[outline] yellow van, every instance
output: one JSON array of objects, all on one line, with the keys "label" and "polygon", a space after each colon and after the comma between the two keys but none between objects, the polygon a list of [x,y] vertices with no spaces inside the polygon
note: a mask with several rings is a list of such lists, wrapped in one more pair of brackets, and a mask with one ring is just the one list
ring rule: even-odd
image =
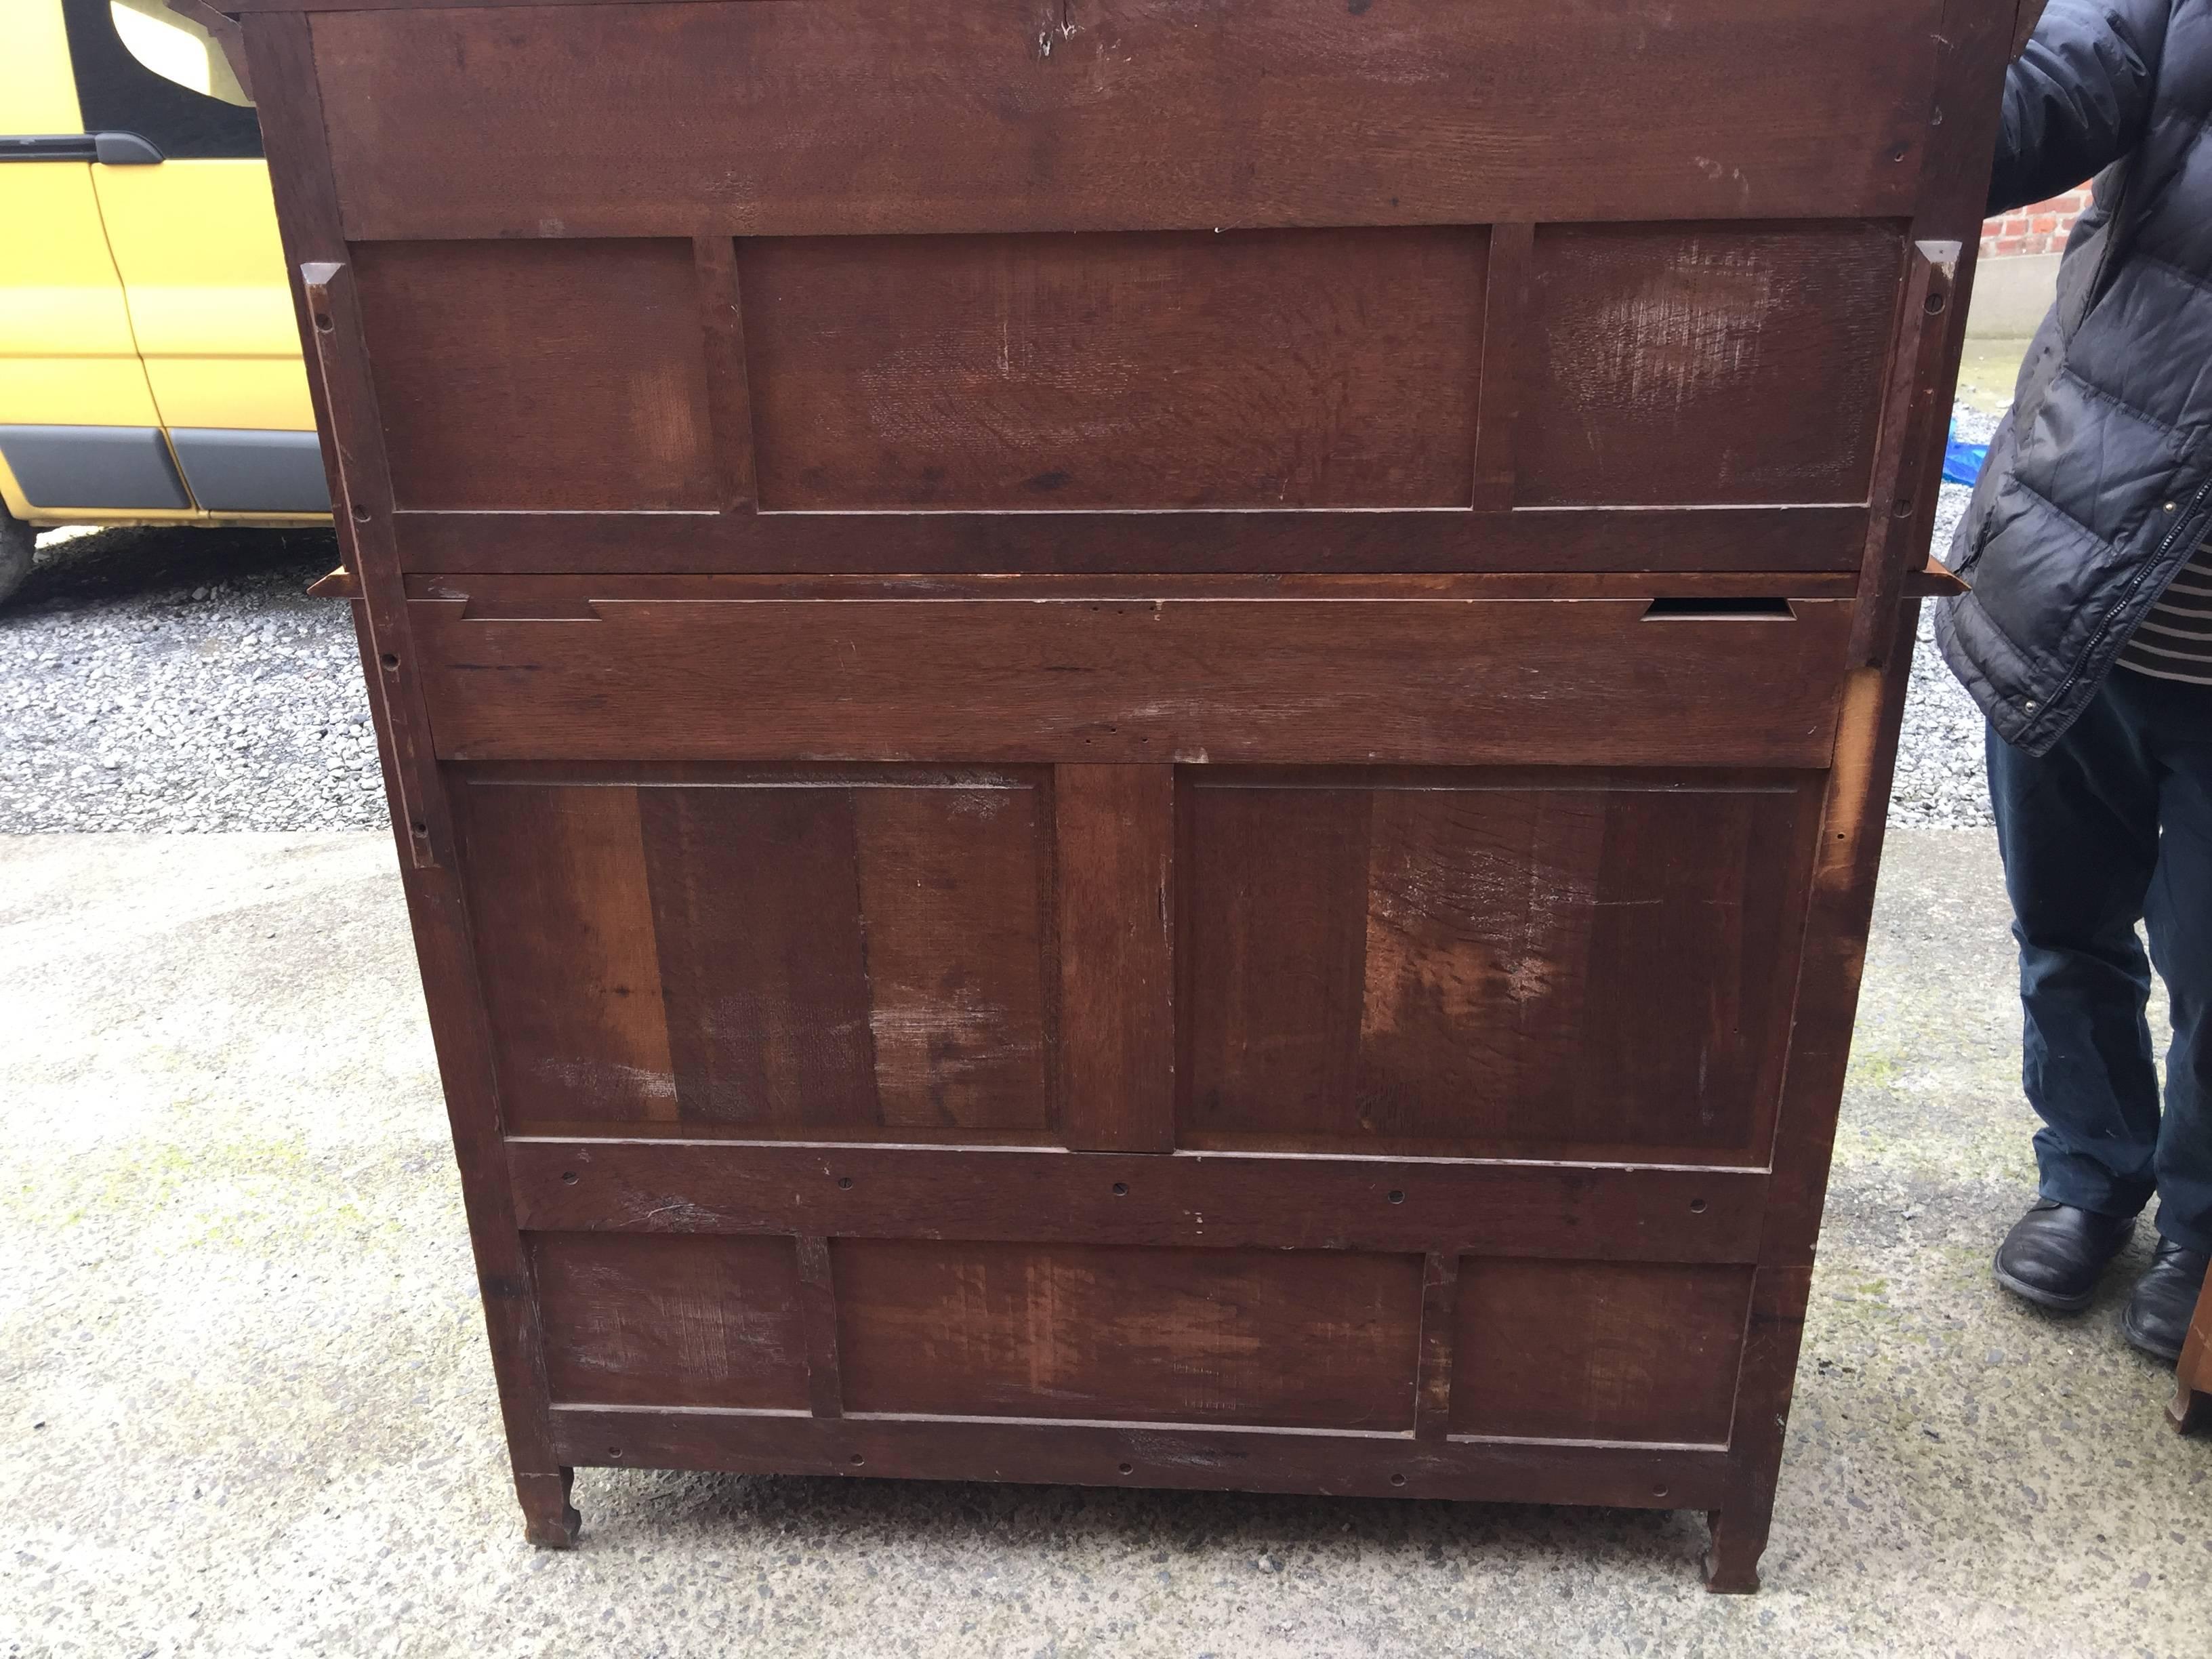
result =
[{"label": "yellow van", "polygon": [[36,527],[66,523],[304,524],[326,518],[329,505],[255,112],[209,28],[151,0],[0,0],[0,600],[27,574]]}]

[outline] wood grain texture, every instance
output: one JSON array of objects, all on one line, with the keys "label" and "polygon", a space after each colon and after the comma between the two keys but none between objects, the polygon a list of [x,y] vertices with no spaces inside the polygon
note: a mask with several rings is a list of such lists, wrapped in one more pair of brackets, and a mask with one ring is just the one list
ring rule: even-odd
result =
[{"label": "wood grain texture", "polygon": [[[924,6],[909,0],[847,0],[847,3],[626,5],[319,14],[313,24],[349,237],[674,235],[711,228],[742,235],[1098,230],[1663,217],[1774,217],[1901,212],[1917,191],[1940,14],[1936,0],[1876,0],[1843,11],[1822,0],[1685,0],[1663,9],[1579,0],[1566,10],[1456,4],[1402,18],[1395,9],[1259,0],[1225,14],[1194,13],[1182,0],[1074,0],[1056,13],[1019,0]],[[629,64],[653,65],[653,95],[639,96]]]},{"label": "wood grain texture", "polygon": [[[1622,572],[1377,573],[1355,575],[1273,572],[1179,576],[1170,584],[1158,575],[1043,572],[926,575],[697,575],[645,574],[539,575],[415,574],[405,579],[409,598],[463,602],[462,618],[590,618],[598,602],[611,598],[681,601],[1048,599],[1152,599],[1168,591],[1187,599],[1301,599],[1333,600],[1425,599],[1554,601],[1694,599],[1851,599],[1857,586],[1852,572],[1720,571],[1680,573]],[[1924,576],[1931,595],[1966,591],[1938,566]]]},{"label": "wood grain texture", "polygon": [[1458,1334],[1450,1417],[1453,1433],[1501,1437],[1725,1445],[1729,1441],[1732,1390],[1714,1387],[1714,1378],[1735,1376],[1752,1300],[1753,1269],[1747,1267],[1469,1260],[1462,1264],[1456,1309]]},{"label": "wood grain texture", "polygon": [[690,243],[670,239],[638,241],[367,243],[354,251],[397,502],[412,509],[708,509],[722,499],[713,450],[699,283]]},{"label": "wood grain texture", "polygon": [[1451,228],[1076,236],[748,239],[739,243],[751,374],[758,389],[762,506],[771,510],[1237,507],[1449,507],[1464,505],[1484,243],[1476,232]]},{"label": "wood grain texture", "polygon": [[546,1367],[553,1399],[567,1402],[621,1405],[694,1405],[805,1410],[808,1377],[800,1327],[799,1286],[792,1241],[788,1238],[540,1234],[530,1240],[538,1293],[544,1310]]},{"label": "wood grain texture", "polygon": [[843,1390],[838,1338],[836,1291],[829,1240],[817,1236],[802,1236],[795,1240],[799,1284],[799,1301],[810,1405],[815,1417],[837,1417],[843,1413]]},{"label": "wood grain texture", "polygon": [[1327,1251],[1300,1254],[998,1243],[841,1240],[833,1247],[847,1403],[854,1412],[1176,1422],[1231,1421],[1255,1426],[1405,1431],[1411,1428],[1421,1297],[1419,1258]]},{"label": "wood grain texture", "polygon": [[602,1135],[509,1139],[507,1164],[525,1225],[546,1231],[651,1231],[1231,1249],[1346,1249],[1420,1255],[1432,1250],[1547,1259],[1737,1262],[1755,1261],[1768,1176],[1751,1169],[1190,1153],[1075,1153],[991,1146],[796,1145]]},{"label": "wood grain texture", "polygon": [[831,1421],[741,1412],[630,1410],[556,1407],[556,1443],[572,1463],[722,1470],[746,1474],[966,1480],[986,1470],[993,1479],[1066,1485],[1314,1493],[1350,1496],[1699,1509],[1717,1503],[1724,1487],[1725,1455],[1711,1449],[1423,1441],[1374,1433],[953,1419],[849,1416]]},{"label": "wood grain texture", "polygon": [[1762,1162],[1771,1141],[1816,814],[1816,787],[1804,776],[1704,776],[1639,770],[1613,773],[1315,774],[1269,778],[1214,770],[1193,777],[1185,811],[1183,971],[1189,988],[1179,1145]]},{"label": "wood grain texture", "polygon": [[915,574],[1474,572],[1522,573],[1856,572],[1863,557],[1869,516],[1863,504],[1752,508],[1337,511],[1326,509],[1131,512],[816,514],[602,513],[403,513],[396,529],[406,570],[461,574],[625,573]]},{"label": "wood grain texture", "polygon": [[1754,1273],[1729,1434],[1730,1462],[1728,1492],[1711,1517],[1711,1545],[1705,1563],[1709,1589],[1733,1593],[1758,1588],[1758,1562],[1767,1540],[1812,1277],[1810,1267],[1762,1266]]},{"label": "wood grain texture", "polygon": [[636,790],[520,787],[462,790],[464,839],[480,970],[507,1120],[513,1124],[595,1119],[630,1122],[674,1120],[678,1103]]},{"label": "wood grain texture", "polygon": [[1456,1346],[1457,1304],[1460,1259],[1455,1252],[1434,1251],[1424,1261],[1419,1366],[1414,1412],[1415,1435],[1423,1441],[1441,1441],[1448,1437]]},{"label": "wood grain texture", "polygon": [[1000,787],[813,784],[804,778],[643,792],[641,810],[677,1097],[684,1117],[797,1130],[817,1127],[895,1136],[910,1127],[1041,1130],[1049,1121],[1043,1037],[1042,828],[1033,791]]},{"label": "wood grain texture", "polygon": [[1845,603],[1803,601],[1791,621],[1644,620],[1647,605],[1626,599],[1575,604],[1182,600],[1150,601],[896,601],[692,603],[609,599],[592,605],[599,622],[465,621],[456,602],[415,601],[439,754],[448,760],[619,757],[993,762],[1826,765],[1832,743],[1835,688],[1850,620]]},{"label": "wood grain texture", "polygon": [[1164,1152],[1173,1145],[1176,1042],[1173,959],[1174,771],[1171,767],[1082,764],[1056,767],[1054,787],[1059,984],[1057,1073],[1060,1124],[1066,1145],[1081,1150]]},{"label": "wood grain texture", "polygon": [[754,422],[742,293],[735,247],[729,239],[708,234],[694,238],[693,252],[705,356],[706,395],[711,415],[712,464],[719,488],[720,510],[726,514],[749,512],[757,505],[757,473]]},{"label": "wood grain texture", "polygon": [[1644,1504],[1713,1512],[1712,1585],[1750,1588],[1769,1526],[1904,690],[1905,543],[1924,535],[1955,331],[1900,334],[1907,248],[1972,239],[2014,0],[1571,0],[1557,6],[1182,0],[712,0],[577,4],[240,0],[291,260],[314,267],[329,451],[528,1537],[572,1544],[577,1462]]},{"label": "wood grain texture", "polygon": [[1530,306],[1534,269],[1534,226],[1524,221],[1501,222],[1491,228],[1483,314],[1477,439],[1471,504],[1479,511],[1502,512],[1515,505],[1522,398],[1530,347]]},{"label": "wood grain texture", "polygon": [[[1780,225],[1545,225],[1535,240],[1523,431],[1515,500],[1530,505],[1852,502],[1866,500],[1902,261],[1894,223],[1847,222]],[[1796,396],[1791,389],[1814,386],[1818,397]]]},{"label": "wood grain texture", "polygon": [[1869,544],[1863,568],[1850,654],[1853,666],[1876,663],[1894,631],[1894,613],[1904,597],[1908,568],[1929,545],[1926,535],[1912,539],[1923,489],[1918,472],[1930,455],[1930,423],[1949,429],[1948,412],[1940,419],[1936,397],[1939,363],[1957,319],[1951,307],[1960,245],[1917,243],[1909,253],[1869,499]]},{"label": "wood grain texture", "polygon": [[459,773],[478,959],[507,1121],[517,1125],[720,1123],[761,1133],[840,1133],[856,1138],[1042,1137],[1052,1119],[1045,1051],[1050,854],[1039,780],[1005,773],[707,769],[687,778],[543,768]]}]

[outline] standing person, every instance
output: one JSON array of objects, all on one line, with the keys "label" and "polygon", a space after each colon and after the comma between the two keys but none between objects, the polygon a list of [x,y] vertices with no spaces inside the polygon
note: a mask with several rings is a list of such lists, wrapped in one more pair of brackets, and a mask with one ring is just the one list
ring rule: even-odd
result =
[{"label": "standing person", "polygon": [[[2006,1289],[2050,1309],[2081,1310],[2154,1194],[2158,1243],[2121,1321],[2128,1341],[2171,1361],[2177,1355],[2212,1251],[2212,554],[2205,545],[2212,513],[2212,0],[2053,0],[2007,81],[1990,212],[2051,197],[2096,173],[2094,202],[2069,238],[2055,307],[2034,338],[1953,550],[1953,565],[1973,589],[1938,611],[1937,634],[1948,664],[1987,715],[1989,780],[2021,963],[2026,1094],[2045,1125],[2035,1139],[2041,1195],[2001,1243],[1994,1269]],[[2173,1031],[2162,1116],[2146,1010],[2154,961],[2170,989]],[[2149,961],[2135,930],[2148,925]]]}]

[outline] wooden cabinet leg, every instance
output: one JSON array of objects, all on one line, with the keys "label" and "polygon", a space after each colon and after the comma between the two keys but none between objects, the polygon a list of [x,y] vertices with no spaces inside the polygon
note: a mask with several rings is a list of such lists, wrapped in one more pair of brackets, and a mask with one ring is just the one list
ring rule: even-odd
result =
[{"label": "wooden cabinet leg", "polygon": [[1771,1511],[1736,1508],[1710,1511],[1707,1516],[1711,1540],[1703,1564],[1708,1591],[1723,1594],[1751,1594],[1759,1589],[1758,1565],[1767,1542]]},{"label": "wooden cabinet leg", "polygon": [[518,1474],[515,1478],[516,1490],[526,1516],[526,1536],[530,1543],[541,1548],[564,1549],[574,1547],[580,1531],[580,1515],[569,1501],[574,1480],[574,1469],[564,1467],[551,1474]]},{"label": "wooden cabinet leg", "polygon": [[2212,1428],[2212,1393],[2191,1388],[2187,1383],[2178,1381],[2175,1394],[2166,1407],[2166,1415],[2170,1425],[2176,1432],[2184,1434]]}]

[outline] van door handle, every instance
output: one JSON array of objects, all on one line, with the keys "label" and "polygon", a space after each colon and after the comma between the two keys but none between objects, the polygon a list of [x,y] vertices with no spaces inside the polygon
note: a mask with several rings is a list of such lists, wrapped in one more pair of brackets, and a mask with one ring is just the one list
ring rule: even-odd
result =
[{"label": "van door handle", "polygon": [[0,161],[95,161],[109,165],[152,165],[164,161],[164,155],[150,140],[127,131],[56,135],[0,136]]}]

